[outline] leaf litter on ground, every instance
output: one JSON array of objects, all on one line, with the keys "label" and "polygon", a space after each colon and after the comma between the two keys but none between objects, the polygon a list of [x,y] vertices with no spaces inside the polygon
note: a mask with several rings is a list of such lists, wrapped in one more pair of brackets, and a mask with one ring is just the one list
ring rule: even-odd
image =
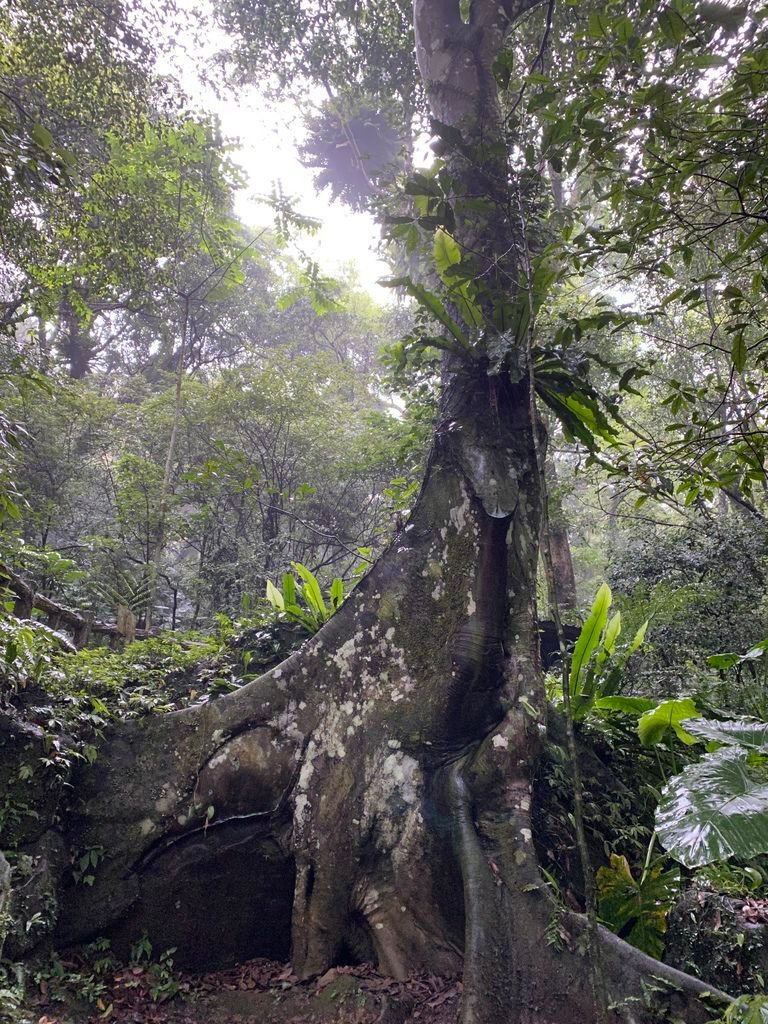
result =
[{"label": "leaf litter on ground", "polygon": [[414,971],[403,982],[378,973],[371,964],[335,966],[316,979],[301,983],[288,963],[258,957],[227,969],[196,975],[175,971],[173,977],[179,991],[170,998],[153,998],[151,972],[123,967],[104,977],[105,988],[96,1005],[50,1002],[50,993],[38,993],[31,1002],[37,1024],[247,1024],[391,1024],[455,1024],[462,989],[461,978]]}]

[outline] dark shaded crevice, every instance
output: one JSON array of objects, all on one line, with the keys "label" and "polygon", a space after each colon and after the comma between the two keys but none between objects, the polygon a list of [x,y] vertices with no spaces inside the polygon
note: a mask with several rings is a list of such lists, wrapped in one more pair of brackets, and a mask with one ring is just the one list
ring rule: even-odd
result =
[{"label": "dark shaded crevice", "polygon": [[246,821],[228,822],[215,832],[190,834],[157,855],[134,879],[132,899],[119,908],[110,922],[78,918],[79,886],[69,886],[61,892],[63,914],[56,937],[58,949],[107,936],[117,956],[127,958],[134,943],[146,933],[156,954],[175,946],[174,962],[185,970],[219,969],[260,955],[284,960],[290,956],[290,926],[295,884],[295,862],[290,850],[290,822],[283,822],[280,827]]},{"label": "dark shaded crevice", "polygon": [[370,928],[363,914],[358,911],[352,911],[348,918],[344,933],[337,953],[335,966],[354,966],[365,963],[369,963],[376,967],[378,960]]},{"label": "dark shaded crevice", "polygon": [[309,862],[306,869],[304,884],[304,900],[307,905],[310,903],[314,889],[316,873],[314,862],[310,861]]},{"label": "dark shaded crevice", "polygon": [[242,825],[246,828],[265,824],[277,828],[282,820],[283,825],[290,821],[290,816],[286,811],[286,806],[284,802],[282,807],[273,810],[229,817],[201,825],[177,835],[163,837],[154,843],[136,862],[126,873],[125,878],[132,874],[140,874],[145,871],[159,858],[165,855],[170,849],[195,837],[213,835],[220,829],[228,827],[236,828]]}]

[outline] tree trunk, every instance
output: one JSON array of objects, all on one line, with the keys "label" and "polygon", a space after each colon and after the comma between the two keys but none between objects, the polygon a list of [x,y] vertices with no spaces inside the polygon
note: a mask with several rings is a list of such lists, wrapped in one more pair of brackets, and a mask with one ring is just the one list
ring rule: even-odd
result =
[{"label": "tree trunk", "polygon": [[557,489],[558,484],[555,464],[551,458],[547,458],[545,464],[548,506],[547,516],[542,528],[542,543],[547,545],[550,557],[543,560],[547,576],[547,586],[550,606],[556,608],[563,617],[571,621],[577,608],[577,590],[567,525],[561,499]]},{"label": "tree trunk", "polygon": [[77,313],[73,307],[69,298],[65,298],[59,307],[64,338],[62,348],[63,354],[68,365],[69,376],[75,380],[80,380],[87,376],[90,366],[92,355],[88,333],[84,330]]},{"label": "tree trunk", "polygon": [[[80,771],[77,806],[68,819],[70,849],[104,848],[93,887],[63,887],[57,940],[64,945],[107,932],[120,950],[147,930],[155,948],[178,945],[178,961],[201,965],[220,955],[291,952],[296,973],[309,978],[360,950],[397,978],[416,968],[452,970],[464,964],[463,1024],[590,1021],[598,1017],[585,959],[583,919],[556,906],[538,874],[530,819],[531,776],[546,723],[532,604],[541,510],[526,383],[493,382],[480,364],[447,371],[436,437],[420,499],[403,532],[322,631],[274,671],[213,703],[116,727],[94,765]],[[696,996],[705,986],[640,954],[606,932],[600,933],[612,1020],[652,1021],[642,981],[648,976],[691,1021],[708,1019]],[[189,947],[193,935],[205,935],[204,950]]]}]

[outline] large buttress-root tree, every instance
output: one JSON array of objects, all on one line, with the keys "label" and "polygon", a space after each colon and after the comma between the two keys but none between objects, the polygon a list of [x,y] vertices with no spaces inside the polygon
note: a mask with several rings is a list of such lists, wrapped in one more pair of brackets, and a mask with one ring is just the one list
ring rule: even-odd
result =
[{"label": "large buttress-root tree", "polygon": [[[355,949],[375,958],[382,970],[401,977],[412,969],[463,970],[462,1024],[511,1024],[606,1020],[651,1021],[653,998],[661,998],[688,1021],[707,1020],[701,984],[646,957],[603,930],[592,935],[581,917],[556,907],[538,872],[531,825],[532,774],[546,728],[546,705],[539,662],[534,600],[541,519],[541,447],[525,360],[514,353],[492,372],[478,344],[471,356],[447,355],[434,443],[420,497],[405,529],[324,630],[278,668],[214,704],[118,728],[82,781],[79,816],[71,823],[74,848],[105,850],[92,888],[63,895],[58,938],[64,943],[106,930],[118,938],[151,924],[157,943],[178,943],[174,921],[184,922],[189,891],[171,880],[204,874],[193,899],[210,905],[244,889],[231,872],[248,874],[259,899],[250,942],[290,952],[296,973],[305,978],[322,972]],[[518,13],[508,2],[474,0],[466,23],[457,0],[415,0],[416,51],[434,117],[461,133],[463,144],[448,161],[457,196],[483,198],[482,204],[457,202],[456,238],[487,284],[486,293],[513,291],[524,278],[525,229],[504,154],[507,150],[491,66]]]}]

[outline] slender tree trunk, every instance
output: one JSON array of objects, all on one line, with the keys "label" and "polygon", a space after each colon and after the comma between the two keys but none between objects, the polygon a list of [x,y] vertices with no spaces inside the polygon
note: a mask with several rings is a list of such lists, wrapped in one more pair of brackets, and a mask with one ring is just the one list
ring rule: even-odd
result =
[{"label": "slender tree trunk", "polygon": [[63,352],[68,365],[69,374],[72,379],[78,380],[82,379],[88,374],[92,354],[87,335],[84,331],[77,314],[68,298],[62,302],[60,311],[65,337],[63,348]]},{"label": "slender tree trunk", "polygon": [[610,558],[615,554],[619,538],[619,523],[621,506],[624,496],[619,485],[610,482],[607,486],[608,500],[606,530],[606,546]]},{"label": "slender tree trunk", "polygon": [[174,410],[171,431],[167,448],[158,511],[158,521],[148,561],[147,570],[149,577],[145,618],[145,630],[151,631],[157,591],[157,582],[160,562],[166,544],[167,520],[172,489],[173,468],[176,455],[178,433],[182,409],[183,384],[186,365],[185,361],[189,328],[190,306],[190,295],[183,295],[181,329],[181,341],[176,372]]},{"label": "slender tree trunk", "polygon": [[577,596],[576,583],[566,519],[557,487],[557,476],[554,461],[548,457],[545,466],[548,500],[548,514],[542,528],[542,546],[546,546],[550,557],[544,560],[550,606],[558,609],[564,619],[572,618],[577,608]]}]

